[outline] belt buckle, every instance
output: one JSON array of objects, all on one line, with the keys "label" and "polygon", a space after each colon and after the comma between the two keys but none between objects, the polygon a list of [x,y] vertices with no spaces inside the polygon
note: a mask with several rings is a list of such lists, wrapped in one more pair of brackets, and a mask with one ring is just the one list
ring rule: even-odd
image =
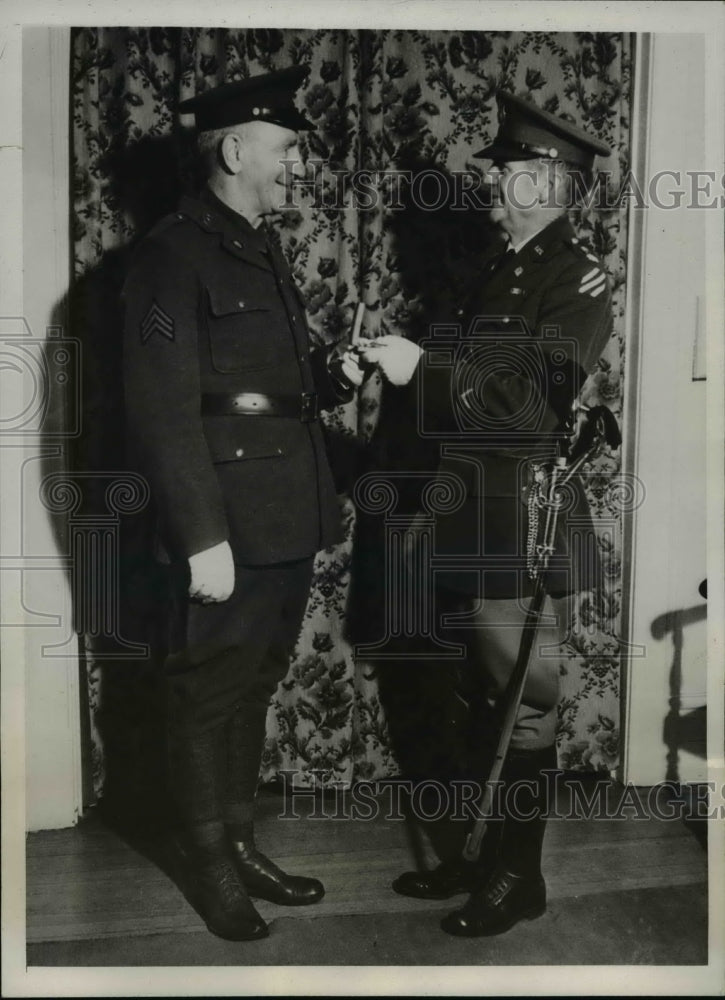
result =
[{"label": "belt buckle", "polygon": [[318,396],[316,392],[306,392],[301,394],[301,413],[300,418],[302,422],[311,422],[317,419],[319,414]]}]

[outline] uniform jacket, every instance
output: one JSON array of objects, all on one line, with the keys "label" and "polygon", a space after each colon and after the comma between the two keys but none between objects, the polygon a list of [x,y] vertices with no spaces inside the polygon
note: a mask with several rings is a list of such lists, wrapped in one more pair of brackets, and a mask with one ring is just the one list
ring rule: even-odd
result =
[{"label": "uniform jacket", "polygon": [[286,397],[317,390],[325,407],[350,398],[330,377],[323,352],[311,351],[303,301],[285,261],[268,240],[265,227],[254,228],[207,190],[200,198],[184,198],[177,212],[163,219],[138,246],[124,286],[124,376],[128,428],[139,465],[149,481],[158,516],[162,544],[172,559],[182,559],[228,539],[237,562],[258,566],[303,558],[340,540],[340,511],[318,421],[304,423],[297,417],[258,415],[202,416],[201,394],[253,392]]},{"label": "uniform jacket", "polygon": [[[483,580],[475,574],[455,573],[445,579],[457,589],[497,598],[529,594],[533,586],[526,572],[527,508],[532,461],[543,461],[556,455],[556,432],[566,418],[587,374],[593,369],[610,335],[612,325],[610,282],[600,261],[579,242],[568,219],[562,215],[529,241],[518,253],[510,252],[485,264],[479,286],[454,317],[461,330],[444,332],[426,349],[420,371],[421,413],[444,443],[439,473],[454,473],[464,484],[464,501],[455,511],[437,517],[436,551],[461,557],[462,567],[468,557],[485,557],[489,568]],[[596,581],[597,564],[581,555],[573,559],[572,547],[586,537],[591,550],[591,524],[581,484],[576,482],[566,516],[560,518],[556,550],[547,589],[556,594],[592,587]]]}]

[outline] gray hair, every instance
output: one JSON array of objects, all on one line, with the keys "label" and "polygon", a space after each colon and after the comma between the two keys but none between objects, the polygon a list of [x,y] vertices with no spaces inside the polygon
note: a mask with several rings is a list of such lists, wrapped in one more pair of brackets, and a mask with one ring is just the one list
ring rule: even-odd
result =
[{"label": "gray hair", "polygon": [[596,176],[592,168],[575,165],[562,161],[557,161],[554,165],[557,177],[565,196],[567,209],[572,209],[585,205],[594,188]]},{"label": "gray hair", "polygon": [[246,122],[235,126],[227,126],[217,129],[207,130],[199,133],[197,137],[197,147],[200,159],[207,177],[211,175],[216,167],[220,164],[220,151],[223,140],[227,135],[234,134],[244,139],[246,130]]},{"label": "gray hair", "polygon": [[551,160],[542,158],[540,162],[549,169],[549,178],[553,178],[555,186],[555,206],[563,211],[578,208],[585,204],[593,188],[595,177],[592,170],[571,164],[563,160]]}]

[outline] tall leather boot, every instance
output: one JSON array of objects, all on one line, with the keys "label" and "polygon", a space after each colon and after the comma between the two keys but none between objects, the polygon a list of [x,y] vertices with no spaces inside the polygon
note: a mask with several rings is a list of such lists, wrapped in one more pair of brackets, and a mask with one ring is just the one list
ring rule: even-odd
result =
[{"label": "tall leather boot", "polygon": [[169,749],[171,786],[184,829],[184,835],[180,846],[188,871],[188,896],[212,933],[225,939],[237,941],[258,939],[268,935],[267,925],[255,909],[237,872],[227,844],[220,809],[221,776],[223,761],[223,727],[206,731],[170,734]]},{"label": "tall leather boot", "polygon": [[[487,825],[478,861],[465,861],[463,851],[472,821],[447,813],[439,819],[419,821],[440,861],[432,870],[403,872],[391,885],[398,894],[420,899],[447,899],[459,894],[473,892],[486,878],[496,865],[502,825],[500,819],[492,819]],[[453,770],[458,781],[469,783],[480,791],[480,774],[486,774],[493,759],[492,735],[496,732],[489,707],[485,701],[463,690],[448,698],[448,707],[441,731],[448,733],[447,770]],[[450,803],[455,803],[457,794],[455,783],[443,777],[440,781],[442,791],[448,794]],[[422,796],[419,803],[427,815],[433,814],[435,809],[434,792],[431,788],[430,808]],[[440,765],[432,769],[434,773],[441,773]]]},{"label": "tall leather boot", "polygon": [[[444,815],[440,820],[423,824],[431,844],[440,860],[437,866],[427,871],[406,871],[393,881],[392,888],[399,894],[414,898],[443,900],[459,894],[473,892],[495,865],[502,826],[501,821],[488,822],[481,848],[480,857],[478,861],[468,861],[463,858],[463,851],[471,823],[460,818],[456,819]],[[455,794],[451,786],[451,796]]]},{"label": "tall leather boot", "polygon": [[533,919],[544,914],[546,907],[546,887],[541,872],[541,859],[548,804],[547,776],[541,771],[556,769],[556,752],[554,746],[535,751],[511,750],[504,771],[504,792],[506,796],[506,810],[501,837],[498,863],[484,883],[473,892],[464,906],[448,915],[440,923],[446,933],[458,936],[491,936],[503,933],[523,919]]},{"label": "tall leather boot", "polygon": [[298,906],[316,903],[324,896],[324,886],[318,879],[287,874],[257,849],[254,836],[254,803],[264,742],[267,704],[251,701],[240,704],[225,726],[226,760],[224,802],[223,811],[227,844],[238,874],[246,890],[252,897],[267,900],[281,905]]}]

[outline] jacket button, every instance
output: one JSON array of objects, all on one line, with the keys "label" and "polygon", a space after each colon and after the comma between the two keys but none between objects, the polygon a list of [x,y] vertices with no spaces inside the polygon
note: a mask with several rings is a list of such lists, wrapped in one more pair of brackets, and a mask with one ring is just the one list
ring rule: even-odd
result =
[{"label": "jacket button", "polygon": [[292,315],[292,323],[295,324],[297,323],[297,319],[296,315]]},{"label": "jacket button", "polygon": [[244,453],[244,449],[242,448],[237,448],[235,454],[238,458],[242,457]]},{"label": "jacket button", "polygon": [[239,300],[238,302],[238,306],[239,308],[243,308],[245,307],[245,303],[243,300]]},{"label": "jacket button", "polygon": [[242,245],[238,240],[234,240],[233,242],[233,246],[239,249],[242,249]]}]

